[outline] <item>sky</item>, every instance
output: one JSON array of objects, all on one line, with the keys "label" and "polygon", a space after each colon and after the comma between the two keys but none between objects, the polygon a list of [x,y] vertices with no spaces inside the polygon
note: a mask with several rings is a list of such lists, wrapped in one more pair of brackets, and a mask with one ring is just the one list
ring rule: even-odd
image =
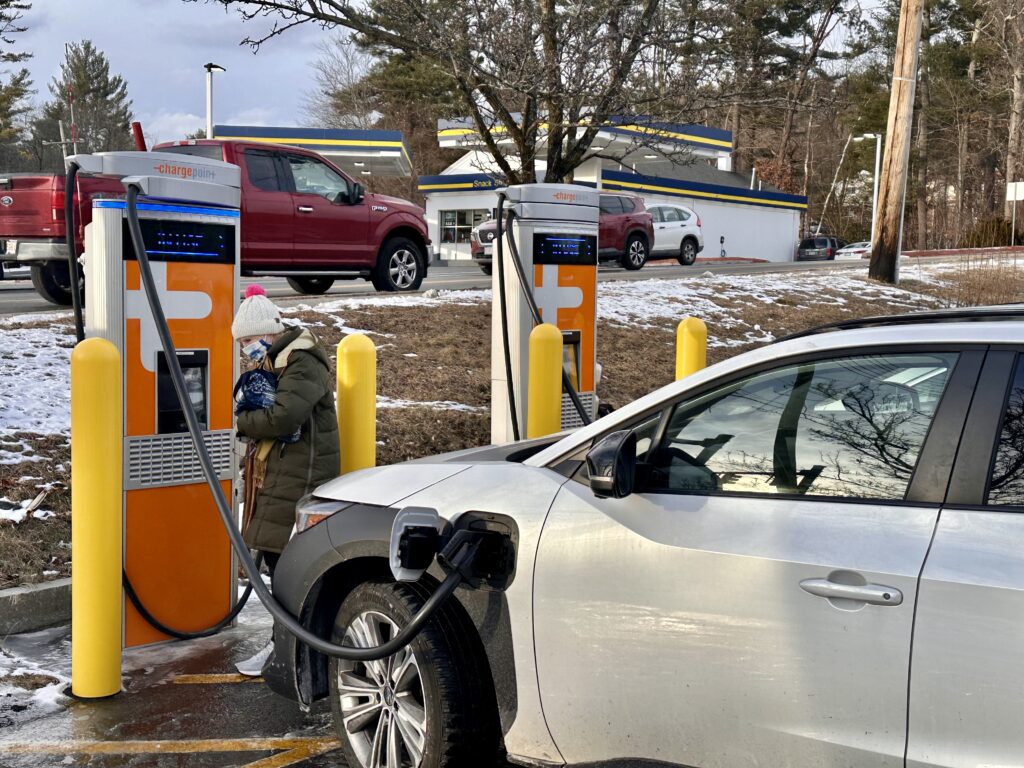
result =
[{"label": "sky", "polygon": [[63,61],[65,43],[89,39],[108,56],[112,71],[125,77],[135,114],[150,142],[175,139],[205,126],[205,63],[212,61],[228,71],[214,73],[214,123],[293,126],[305,124],[303,102],[313,85],[311,64],[318,56],[317,44],[332,34],[310,24],[295,28],[263,45],[257,54],[239,42],[245,37],[270,28],[266,19],[245,23],[235,13],[202,1],[192,3],[181,0],[34,0],[23,20],[29,31],[17,36],[15,50],[27,50],[34,55],[26,64],[34,81],[37,103],[50,99],[47,86]]}]

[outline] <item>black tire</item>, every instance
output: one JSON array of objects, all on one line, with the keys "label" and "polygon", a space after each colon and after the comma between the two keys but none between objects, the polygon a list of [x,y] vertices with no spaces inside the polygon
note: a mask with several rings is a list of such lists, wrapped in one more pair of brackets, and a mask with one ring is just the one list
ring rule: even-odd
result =
[{"label": "black tire", "polygon": [[377,263],[372,276],[372,281],[376,290],[383,292],[408,292],[418,290],[425,276],[425,260],[419,246],[410,239],[403,237],[393,237],[384,242],[379,253]]},{"label": "black tire", "polygon": [[56,305],[66,307],[72,305],[72,300],[69,265],[61,260],[31,264],[31,277],[34,288],[41,297],[47,301]]},{"label": "black tire", "polygon": [[[409,646],[420,673],[411,681],[407,675],[395,683],[389,673],[382,676],[388,681],[385,693],[356,693],[349,697],[348,715],[365,701],[367,709],[376,701],[387,702],[387,706],[378,705],[358,723],[350,718],[351,732],[344,721],[340,675],[345,674],[350,691],[377,691],[372,665],[331,659],[329,663],[330,697],[335,726],[349,768],[366,768],[376,733],[403,714],[415,720],[424,712],[421,768],[489,768],[497,764],[500,738],[494,696],[484,662],[467,641],[470,630],[452,609],[442,608]],[[399,627],[405,626],[430,594],[419,585],[366,581],[355,588],[344,600],[337,615],[332,636],[335,642],[345,642],[346,632],[363,617],[383,616]],[[384,668],[403,661],[402,653],[383,661]],[[380,632],[382,642],[390,638],[392,628]],[[401,765],[412,755],[403,745]]]},{"label": "black tire", "polygon": [[649,247],[645,238],[638,234],[633,234],[628,237],[625,246],[625,251],[620,259],[620,265],[627,270],[635,271],[641,269],[646,262],[649,254]]},{"label": "black tire", "polygon": [[680,264],[684,266],[690,266],[694,264],[697,256],[697,243],[695,239],[688,237],[683,240],[677,259]]},{"label": "black tire", "polygon": [[483,273],[488,276],[492,275],[493,267],[492,269],[492,264],[479,264],[480,268]]},{"label": "black tire", "polygon": [[326,293],[331,288],[335,281],[334,278],[326,277],[297,277],[287,278],[287,282],[292,289],[298,293],[305,295],[321,295]]}]

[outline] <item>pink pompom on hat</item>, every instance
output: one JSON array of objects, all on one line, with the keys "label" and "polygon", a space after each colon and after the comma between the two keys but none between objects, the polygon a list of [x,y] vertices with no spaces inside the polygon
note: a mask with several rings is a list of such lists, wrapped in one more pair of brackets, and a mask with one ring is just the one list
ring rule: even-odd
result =
[{"label": "pink pompom on hat", "polygon": [[235,339],[254,337],[270,336],[282,333],[285,329],[279,310],[267,296],[264,288],[258,284],[251,284],[245,290],[245,298],[241,303],[232,325],[232,334]]}]

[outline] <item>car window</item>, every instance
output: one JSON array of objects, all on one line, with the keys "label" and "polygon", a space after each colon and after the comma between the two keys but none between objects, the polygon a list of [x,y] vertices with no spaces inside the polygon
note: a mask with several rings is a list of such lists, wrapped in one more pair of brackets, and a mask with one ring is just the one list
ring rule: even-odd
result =
[{"label": "car window", "polygon": [[990,472],[987,503],[993,505],[1024,505],[1024,357],[1021,357],[1006,402],[1003,421],[993,465]]},{"label": "car window", "polygon": [[646,492],[791,494],[795,495],[902,500],[927,432],[957,355],[951,353],[855,357],[794,365],[750,377],[676,407],[660,445],[640,467],[639,487]]},{"label": "car window", "polygon": [[623,213],[622,206],[620,198],[613,196],[600,196],[600,212],[603,214],[609,214],[614,215]]},{"label": "car window", "polygon": [[677,223],[683,221],[682,217],[680,215],[681,212],[677,209],[673,208],[665,208],[665,221],[670,222]]},{"label": "car window", "polygon": [[657,223],[664,221],[662,214],[663,209],[659,206],[652,207],[648,207],[647,210],[652,216],[652,220]]},{"label": "car window", "polygon": [[320,195],[333,202],[345,202],[349,196],[349,186],[346,179],[318,160],[306,156],[288,155],[288,160],[294,180],[296,192]]},{"label": "car window", "polygon": [[629,213],[634,212],[637,208],[636,202],[633,198],[623,197],[619,198],[619,199],[623,209],[624,213]]},{"label": "car window", "polygon": [[804,249],[812,249],[817,247],[816,242],[814,238],[808,238],[801,241],[799,248]]},{"label": "car window", "polygon": [[829,247],[829,239],[822,237],[822,238],[816,238],[814,247],[821,248],[825,248]]},{"label": "car window", "polygon": [[261,190],[270,191],[282,191],[278,173],[277,164],[273,155],[267,152],[247,151],[244,154],[247,174],[252,185]]}]

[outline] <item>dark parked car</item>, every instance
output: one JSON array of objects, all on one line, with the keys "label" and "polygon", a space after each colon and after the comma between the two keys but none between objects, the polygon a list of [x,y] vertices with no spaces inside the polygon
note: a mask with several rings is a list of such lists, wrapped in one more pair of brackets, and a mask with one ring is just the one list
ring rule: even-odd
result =
[{"label": "dark parked car", "polygon": [[[599,259],[603,261],[618,261],[625,269],[640,270],[647,261],[654,239],[653,216],[646,210],[643,200],[639,197],[627,194],[600,194],[599,243]],[[493,245],[497,232],[497,221],[492,219],[480,224],[471,232],[470,241],[472,258],[481,268],[486,275],[491,273]]]},{"label": "dark parked car", "polygon": [[816,236],[803,239],[798,248],[796,261],[834,260],[837,252],[847,244],[843,239],[833,236]]}]

